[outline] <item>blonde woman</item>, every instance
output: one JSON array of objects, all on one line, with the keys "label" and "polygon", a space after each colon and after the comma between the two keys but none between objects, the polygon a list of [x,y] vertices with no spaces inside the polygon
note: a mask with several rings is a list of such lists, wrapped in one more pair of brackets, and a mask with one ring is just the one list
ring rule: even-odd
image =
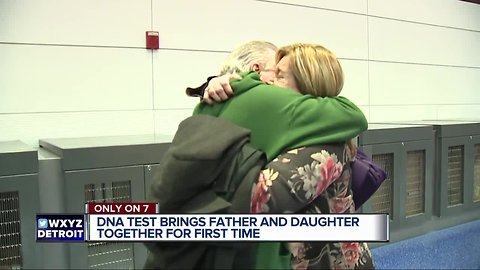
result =
[{"label": "blonde woman", "polygon": [[[197,106],[195,113],[207,114],[226,118],[239,125],[251,129],[251,143],[265,152],[270,162],[262,172],[252,190],[251,213],[353,213],[355,209],[350,186],[351,174],[349,162],[355,151],[349,140],[356,136],[366,128],[366,121],[360,110],[347,99],[338,96],[343,88],[343,71],[337,58],[331,51],[320,45],[298,43],[278,49],[276,56],[276,68],[274,86],[262,83],[257,73],[250,72],[240,80],[230,82],[235,95],[226,102],[210,105],[202,103]],[[305,243],[288,243],[288,249],[281,243],[263,243],[258,246],[256,269],[278,268],[311,269],[374,269],[370,251],[365,243],[355,243],[303,242]],[[205,93],[205,97],[213,93],[217,94],[223,91],[210,86]]]}]

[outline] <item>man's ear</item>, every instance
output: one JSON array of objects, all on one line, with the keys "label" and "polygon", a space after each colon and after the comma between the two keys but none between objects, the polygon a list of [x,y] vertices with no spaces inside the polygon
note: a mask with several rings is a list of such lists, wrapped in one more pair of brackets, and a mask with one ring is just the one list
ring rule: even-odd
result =
[{"label": "man's ear", "polygon": [[260,65],[258,64],[253,64],[252,66],[252,70],[256,72],[259,72],[260,70]]}]

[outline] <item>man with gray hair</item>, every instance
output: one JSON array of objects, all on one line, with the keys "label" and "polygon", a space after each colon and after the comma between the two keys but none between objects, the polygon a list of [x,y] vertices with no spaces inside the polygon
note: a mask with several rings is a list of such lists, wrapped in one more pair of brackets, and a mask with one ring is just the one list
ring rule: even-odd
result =
[{"label": "man with gray hair", "polygon": [[[236,47],[227,57],[221,66],[219,75],[207,78],[207,82],[196,88],[187,87],[186,92],[187,96],[193,96],[202,97],[204,102],[211,104],[215,101],[222,101],[226,100],[233,95],[233,91],[230,86],[229,82],[233,79],[242,79],[238,74],[243,72],[254,71],[258,73],[262,81],[268,84],[273,84],[275,76],[275,55],[278,48],[272,43],[266,41],[254,40],[242,44]],[[208,95],[206,91],[209,87],[213,89],[223,89],[223,91],[210,91]]]},{"label": "man with gray hair", "polygon": [[229,55],[222,65],[220,75],[240,73],[250,71],[255,71],[259,73],[262,81],[269,83],[273,82],[275,65],[275,55],[278,48],[272,43],[264,41],[251,41],[243,44],[234,49]]}]

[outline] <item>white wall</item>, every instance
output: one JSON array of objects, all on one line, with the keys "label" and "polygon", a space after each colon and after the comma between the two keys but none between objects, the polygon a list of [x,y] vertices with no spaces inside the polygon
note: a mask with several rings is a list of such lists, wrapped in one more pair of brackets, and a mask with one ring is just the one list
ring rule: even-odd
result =
[{"label": "white wall", "polygon": [[[480,118],[480,95],[476,93],[480,86],[480,5],[456,0],[412,0],[404,1],[382,0],[289,0],[267,1],[243,0],[102,0],[65,1],[61,0],[0,0],[0,141],[19,139],[36,146],[39,138],[142,134],[151,133],[173,134],[179,122],[189,115],[198,100],[184,96],[185,87],[200,84],[210,75],[216,74],[223,59],[234,46],[247,40],[258,39],[269,40],[280,46],[299,41],[320,43],[333,50],[340,57],[346,73],[346,84],[342,93],[360,106],[370,121],[460,118]],[[146,30],[160,31],[160,50],[152,51],[144,49]]]}]

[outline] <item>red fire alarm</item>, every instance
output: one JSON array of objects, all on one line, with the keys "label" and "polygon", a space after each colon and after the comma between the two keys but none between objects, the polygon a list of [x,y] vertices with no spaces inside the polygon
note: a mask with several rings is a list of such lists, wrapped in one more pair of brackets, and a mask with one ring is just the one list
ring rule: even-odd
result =
[{"label": "red fire alarm", "polygon": [[159,49],[159,32],[157,31],[146,31],[146,48],[149,49]]}]

